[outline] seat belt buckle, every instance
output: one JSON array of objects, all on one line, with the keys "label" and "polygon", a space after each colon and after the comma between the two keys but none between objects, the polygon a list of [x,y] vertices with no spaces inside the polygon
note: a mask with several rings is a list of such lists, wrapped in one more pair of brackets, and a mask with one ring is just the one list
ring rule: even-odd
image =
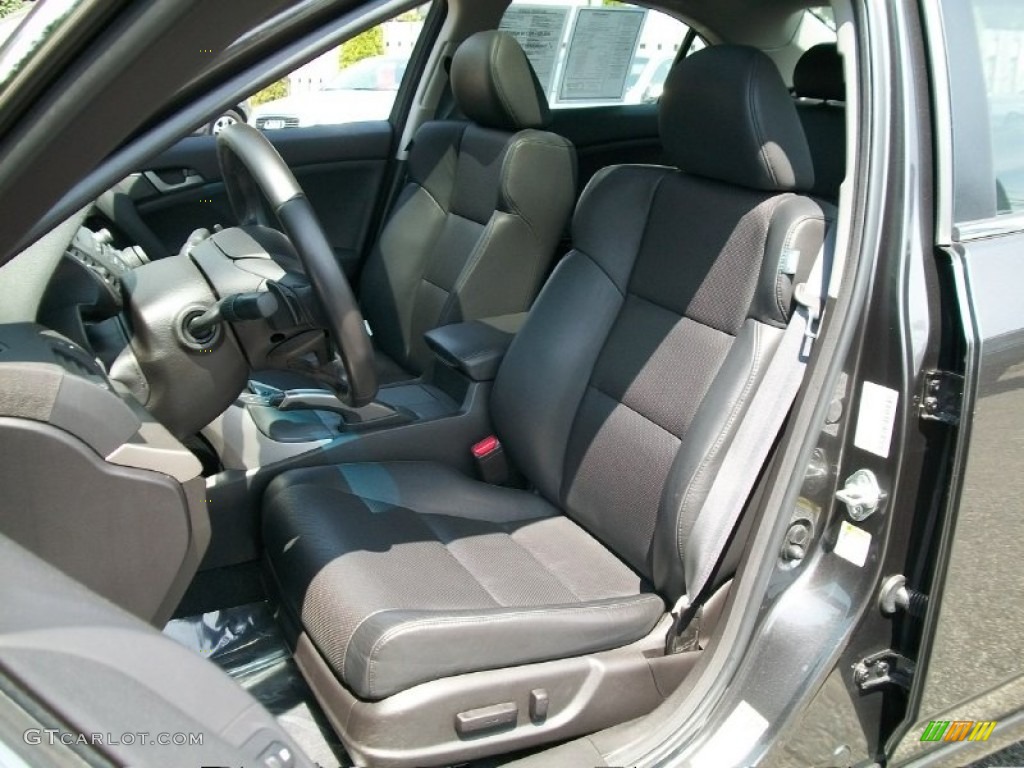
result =
[{"label": "seat belt buckle", "polygon": [[495,485],[504,485],[508,483],[510,478],[509,465],[502,446],[496,435],[490,435],[471,446],[471,452],[475,461],[480,479],[487,483]]}]

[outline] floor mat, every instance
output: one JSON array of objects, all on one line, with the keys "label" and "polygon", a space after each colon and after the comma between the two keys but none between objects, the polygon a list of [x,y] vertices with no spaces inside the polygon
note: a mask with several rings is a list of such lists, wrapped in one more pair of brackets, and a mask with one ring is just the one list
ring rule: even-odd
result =
[{"label": "floor mat", "polygon": [[324,768],[346,768],[352,764],[294,663],[268,603],[260,602],[173,620],[165,626],[165,634],[214,662],[251,694],[273,714],[289,734],[310,758]]}]

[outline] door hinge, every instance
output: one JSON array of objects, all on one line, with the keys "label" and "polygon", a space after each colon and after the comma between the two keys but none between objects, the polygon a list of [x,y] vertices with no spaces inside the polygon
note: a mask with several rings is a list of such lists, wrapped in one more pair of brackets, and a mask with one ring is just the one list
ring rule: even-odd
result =
[{"label": "door hinge", "polygon": [[963,376],[947,371],[933,370],[925,373],[923,377],[922,388],[918,398],[918,408],[920,419],[928,421],[935,421],[955,426],[960,422],[964,382]]},{"label": "door hinge", "polygon": [[887,649],[866,657],[853,665],[853,681],[862,692],[867,692],[888,684],[894,684],[908,691],[917,665],[913,661],[890,649]]}]

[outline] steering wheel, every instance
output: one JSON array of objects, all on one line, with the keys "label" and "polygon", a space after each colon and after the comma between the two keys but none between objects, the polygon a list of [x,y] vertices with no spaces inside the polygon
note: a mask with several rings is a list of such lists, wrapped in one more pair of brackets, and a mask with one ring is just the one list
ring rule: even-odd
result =
[{"label": "steering wheel", "polygon": [[[313,209],[294,176],[278,152],[261,132],[250,126],[241,123],[226,127],[217,137],[218,158],[230,203],[241,225],[259,224],[280,229],[291,239],[328,321],[328,331],[340,352],[330,363],[339,398],[347,405],[356,408],[372,403],[378,388],[373,349],[360,311],[350,286],[325,236]],[[347,386],[341,383],[343,368]]]}]

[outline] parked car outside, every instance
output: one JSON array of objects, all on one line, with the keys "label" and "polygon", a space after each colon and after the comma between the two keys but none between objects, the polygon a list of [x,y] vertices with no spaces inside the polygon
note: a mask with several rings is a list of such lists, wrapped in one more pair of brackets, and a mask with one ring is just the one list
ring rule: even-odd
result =
[{"label": "parked car outside", "polygon": [[248,122],[261,130],[340,124],[359,121],[387,119],[408,62],[408,58],[382,55],[369,57],[341,70],[318,90],[290,95],[261,104],[254,108]]},{"label": "parked car outside", "polygon": [[243,123],[247,123],[252,112],[252,105],[248,99],[224,111],[211,121],[200,128],[197,133],[204,135],[218,135],[226,128],[232,125]]},{"label": "parked car outside", "polygon": [[674,56],[665,56],[648,59],[635,79],[631,77],[632,82],[627,81],[627,87],[623,102],[627,104],[650,103],[655,102],[660,98],[663,86],[674,60]]}]

